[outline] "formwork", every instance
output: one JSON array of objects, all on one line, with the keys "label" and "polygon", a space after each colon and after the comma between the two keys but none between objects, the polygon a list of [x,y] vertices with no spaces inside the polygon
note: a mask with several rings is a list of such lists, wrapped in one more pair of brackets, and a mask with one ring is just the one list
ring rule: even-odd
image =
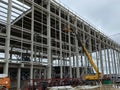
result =
[{"label": "formwork", "polygon": [[[0,0],[0,73],[4,73],[8,74],[12,81],[14,86],[18,88],[22,88],[24,86],[22,82],[28,79],[34,79],[38,78],[40,79],[51,78],[55,78],[54,71],[54,67],[59,67],[59,78],[79,78],[85,74],[84,70],[79,69],[82,67],[86,68],[91,66],[88,61],[82,50],[80,45],[77,40],[74,34],[70,32],[68,33],[63,31],[66,27],[76,31],[76,32],[80,32],[80,38],[85,45],[87,49],[91,55],[99,69],[103,74],[106,74],[118,76],[120,73],[120,45],[98,30],[82,19],[67,8],[54,0],[33,0],[35,1],[29,0]],[[89,69],[85,69],[86,72]]]}]

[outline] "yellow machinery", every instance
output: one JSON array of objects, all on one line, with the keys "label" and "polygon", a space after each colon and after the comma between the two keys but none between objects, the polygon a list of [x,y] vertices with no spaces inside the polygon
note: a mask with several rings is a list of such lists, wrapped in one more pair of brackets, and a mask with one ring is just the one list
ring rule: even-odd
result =
[{"label": "yellow machinery", "polygon": [[92,58],[87,50],[83,44],[81,43],[82,48],[88,59],[90,63],[96,72],[96,74],[94,75],[86,75],[85,78],[87,80],[95,80],[102,79],[102,75],[99,71],[97,67],[93,61]]},{"label": "yellow machinery", "polygon": [[10,78],[8,78],[6,74],[0,74],[0,90],[3,89],[1,90],[5,89],[9,89],[10,87]]},{"label": "yellow machinery", "polygon": [[97,80],[102,79],[102,75],[99,71],[97,67],[93,61],[91,56],[90,55],[88,51],[82,42],[79,37],[79,31],[77,34],[75,31],[71,31],[69,28],[65,28],[64,31],[67,32],[72,32],[76,35],[78,42],[78,44],[79,42],[83,50],[89,61],[91,65],[94,69],[96,73],[97,74],[91,75],[85,75],[85,80]]}]

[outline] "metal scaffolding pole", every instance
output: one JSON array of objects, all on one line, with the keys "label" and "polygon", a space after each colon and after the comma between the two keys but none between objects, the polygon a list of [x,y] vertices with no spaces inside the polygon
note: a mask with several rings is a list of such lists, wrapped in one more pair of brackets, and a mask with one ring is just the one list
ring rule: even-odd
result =
[{"label": "metal scaffolding pole", "polygon": [[4,74],[7,74],[8,75],[9,61],[9,57],[10,43],[10,39],[11,25],[11,18],[12,4],[12,0],[8,0],[8,6],[7,19],[6,33],[7,36],[5,42],[5,61],[4,70]]}]

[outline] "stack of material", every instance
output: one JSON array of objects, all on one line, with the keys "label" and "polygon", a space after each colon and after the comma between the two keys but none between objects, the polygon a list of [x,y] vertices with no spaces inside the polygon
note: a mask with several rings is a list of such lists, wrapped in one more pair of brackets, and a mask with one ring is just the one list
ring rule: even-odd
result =
[{"label": "stack of material", "polygon": [[88,86],[78,86],[73,88],[73,90],[102,90],[100,85],[92,86],[86,85]]},{"label": "stack of material", "polygon": [[98,85],[94,86],[87,85],[83,86],[78,86],[74,87],[70,86],[58,86],[52,87],[48,87],[48,90],[120,90],[120,88],[118,89],[119,88],[115,88],[111,85]]},{"label": "stack of material", "polygon": [[73,90],[73,87],[71,86],[55,86],[53,87],[49,87],[46,89],[51,90]]},{"label": "stack of material", "polygon": [[120,90],[120,88],[115,88],[111,85],[99,85],[95,86],[78,86],[73,88],[73,90]]}]

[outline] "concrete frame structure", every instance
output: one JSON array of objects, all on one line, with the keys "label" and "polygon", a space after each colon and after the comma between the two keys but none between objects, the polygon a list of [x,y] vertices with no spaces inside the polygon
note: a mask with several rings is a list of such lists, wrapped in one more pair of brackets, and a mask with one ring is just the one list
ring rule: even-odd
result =
[{"label": "concrete frame structure", "polygon": [[69,10],[60,4],[53,0],[1,0],[0,3],[0,59],[0,64],[1,70],[0,68],[0,73],[4,73],[8,74],[11,78],[16,76],[17,84],[17,86],[18,90],[21,86],[20,81],[23,80],[37,78],[53,78],[54,76],[52,72],[52,67],[55,66],[60,66],[60,78],[64,78],[64,66],[68,66],[69,67],[68,76],[72,78],[75,77],[79,78],[80,76],[80,71],[79,67],[86,67],[90,66],[90,65],[79,44],[74,34],[70,32],[69,33],[63,32],[64,28],[68,27],[72,30],[76,30],[76,32],[80,32],[80,38],[84,43],[98,67],[101,72],[105,74],[118,74],[120,75],[120,45],[115,42],[105,35],[92,26],[86,22]]}]

